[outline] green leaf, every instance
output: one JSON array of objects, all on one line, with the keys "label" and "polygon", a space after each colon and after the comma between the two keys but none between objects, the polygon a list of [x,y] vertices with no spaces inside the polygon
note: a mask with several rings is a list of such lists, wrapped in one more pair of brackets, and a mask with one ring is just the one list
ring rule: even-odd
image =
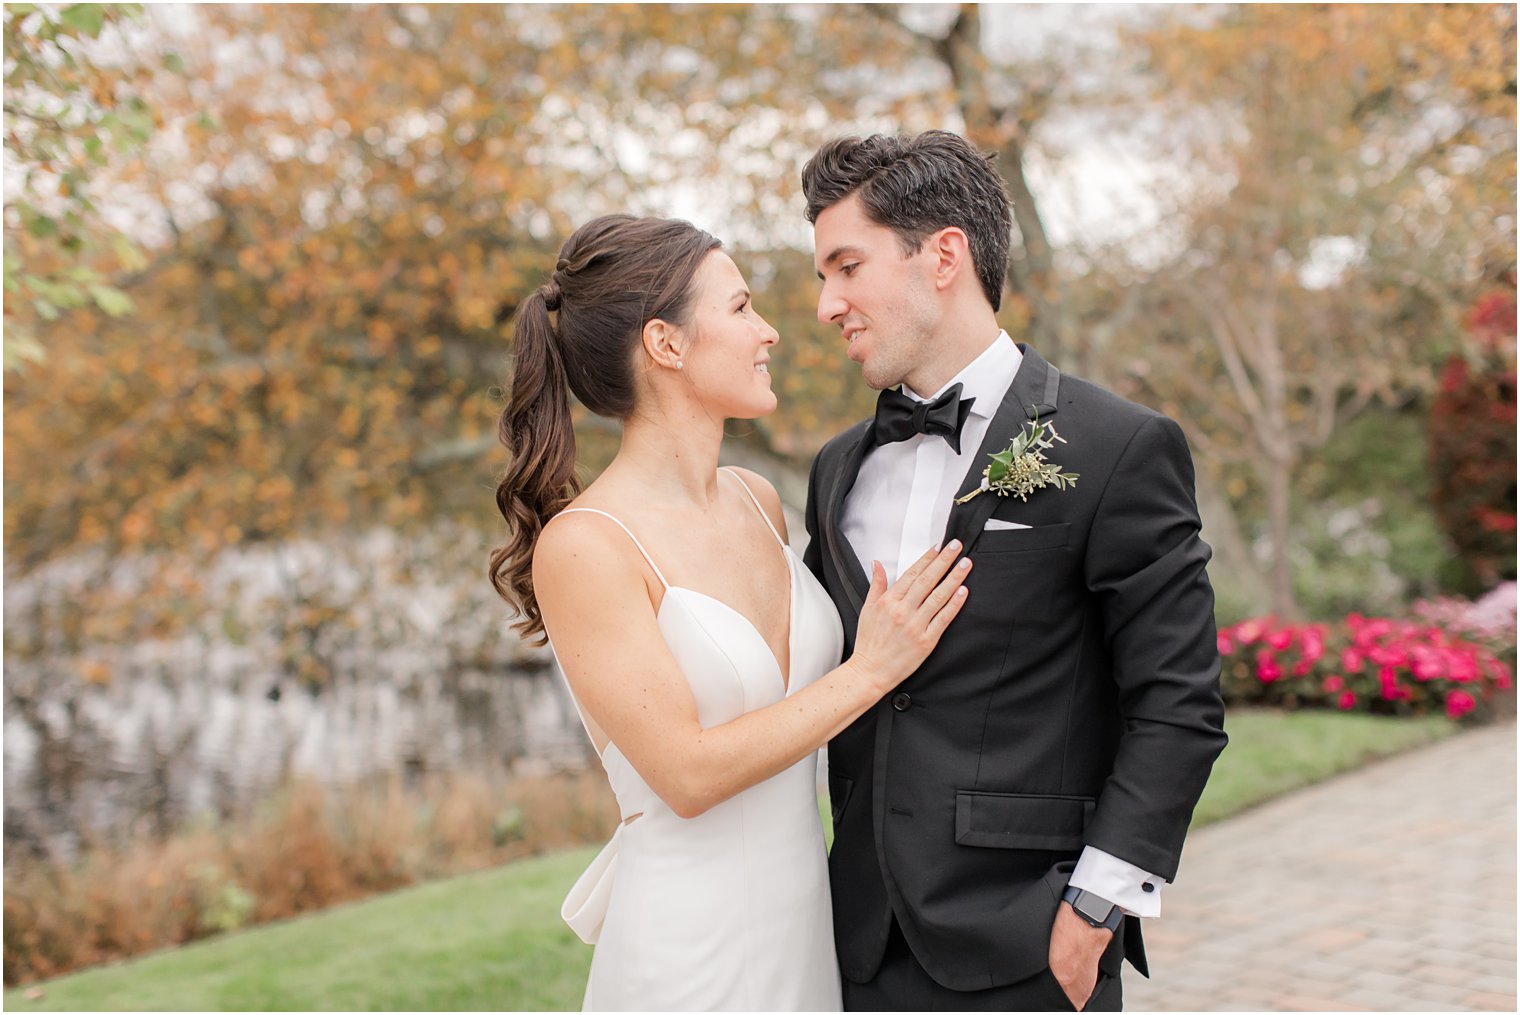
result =
[{"label": "green leaf", "polygon": [[112,249],[124,268],[130,271],[140,270],[147,265],[147,260],[139,248],[126,235],[119,233],[113,233],[110,238],[110,242]]},{"label": "green leaf", "polygon": [[62,10],[60,20],[65,26],[90,37],[96,37],[104,26],[106,14],[105,4],[72,4]]},{"label": "green leaf", "polygon": [[61,279],[42,276],[28,275],[26,281],[28,286],[37,299],[57,309],[83,306],[87,301],[86,287],[71,280],[66,277]]},{"label": "green leaf", "polygon": [[111,286],[101,284],[90,287],[90,293],[97,305],[107,314],[112,317],[119,317],[134,311],[135,305],[129,296],[123,292]]},{"label": "green leaf", "polygon": [[26,216],[26,230],[33,236],[37,238],[46,238],[57,235],[58,229],[56,222],[49,216],[33,213],[28,216],[24,210],[22,215]]},{"label": "green leaf", "polygon": [[171,51],[163,55],[163,65],[165,69],[177,75],[184,75],[185,71],[185,65],[181,56],[177,53]]},{"label": "green leaf", "polygon": [[44,299],[36,299],[33,304],[34,308],[40,317],[47,321],[56,321],[60,315],[60,310],[50,302]]},{"label": "green leaf", "polygon": [[57,19],[72,29],[94,38],[105,25],[105,5],[101,3],[70,3]]},{"label": "green leaf", "polygon": [[7,325],[4,338],[4,368],[8,371],[20,370],[26,362],[40,362],[44,357],[42,346],[30,332],[22,329],[16,325]]}]

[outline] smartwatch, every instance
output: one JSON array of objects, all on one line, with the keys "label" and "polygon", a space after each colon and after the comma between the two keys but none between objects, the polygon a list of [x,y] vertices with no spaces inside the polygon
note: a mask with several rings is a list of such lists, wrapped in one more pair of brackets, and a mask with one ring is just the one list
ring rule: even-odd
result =
[{"label": "smartwatch", "polygon": [[1069,903],[1075,912],[1093,927],[1103,927],[1115,933],[1124,918],[1124,912],[1120,907],[1088,891],[1068,886],[1062,896],[1063,901]]}]

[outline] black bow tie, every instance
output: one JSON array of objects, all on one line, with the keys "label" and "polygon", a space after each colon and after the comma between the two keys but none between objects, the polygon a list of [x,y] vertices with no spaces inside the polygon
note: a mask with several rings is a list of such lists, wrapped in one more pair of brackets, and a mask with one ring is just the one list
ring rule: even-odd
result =
[{"label": "black bow tie", "polygon": [[962,385],[957,382],[932,402],[920,402],[896,390],[883,390],[878,399],[872,434],[876,444],[883,445],[908,439],[918,433],[943,437],[955,453],[960,454],[960,434],[975,399],[960,399]]}]

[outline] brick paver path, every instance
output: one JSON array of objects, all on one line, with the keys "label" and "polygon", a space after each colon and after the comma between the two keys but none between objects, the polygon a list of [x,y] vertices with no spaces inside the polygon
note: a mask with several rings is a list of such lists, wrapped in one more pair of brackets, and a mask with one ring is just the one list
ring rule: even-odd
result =
[{"label": "brick paver path", "polygon": [[1165,889],[1163,918],[1146,926],[1152,981],[1125,968],[1125,1007],[1131,1011],[1304,1010],[1516,1010],[1516,728],[1507,724],[1460,735],[1303,790],[1188,837],[1178,883]]}]

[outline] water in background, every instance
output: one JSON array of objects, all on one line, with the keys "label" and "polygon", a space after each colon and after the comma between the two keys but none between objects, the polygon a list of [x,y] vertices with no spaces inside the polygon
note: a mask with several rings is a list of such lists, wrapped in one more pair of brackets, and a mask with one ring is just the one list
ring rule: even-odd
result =
[{"label": "water in background", "polygon": [[168,831],[203,816],[242,813],[295,776],[340,786],[378,776],[461,771],[503,773],[585,767],[594,758],[549,652],[526,645],[510,631],[510,611],[484,580],[485,543],[473,533],[447,528],[420,540],[381,530],[358,538],[248,548],[226,553],[205,571],[201,617],[171,638],[116,644],[71,642],[60,619],[88,585],[98,590],[103,580],[129,601],[151,561],[118,561],[103,569],[75,561],[53,566],[5,585],[4,830],[6,845],[67,861],[86,842]]}]

